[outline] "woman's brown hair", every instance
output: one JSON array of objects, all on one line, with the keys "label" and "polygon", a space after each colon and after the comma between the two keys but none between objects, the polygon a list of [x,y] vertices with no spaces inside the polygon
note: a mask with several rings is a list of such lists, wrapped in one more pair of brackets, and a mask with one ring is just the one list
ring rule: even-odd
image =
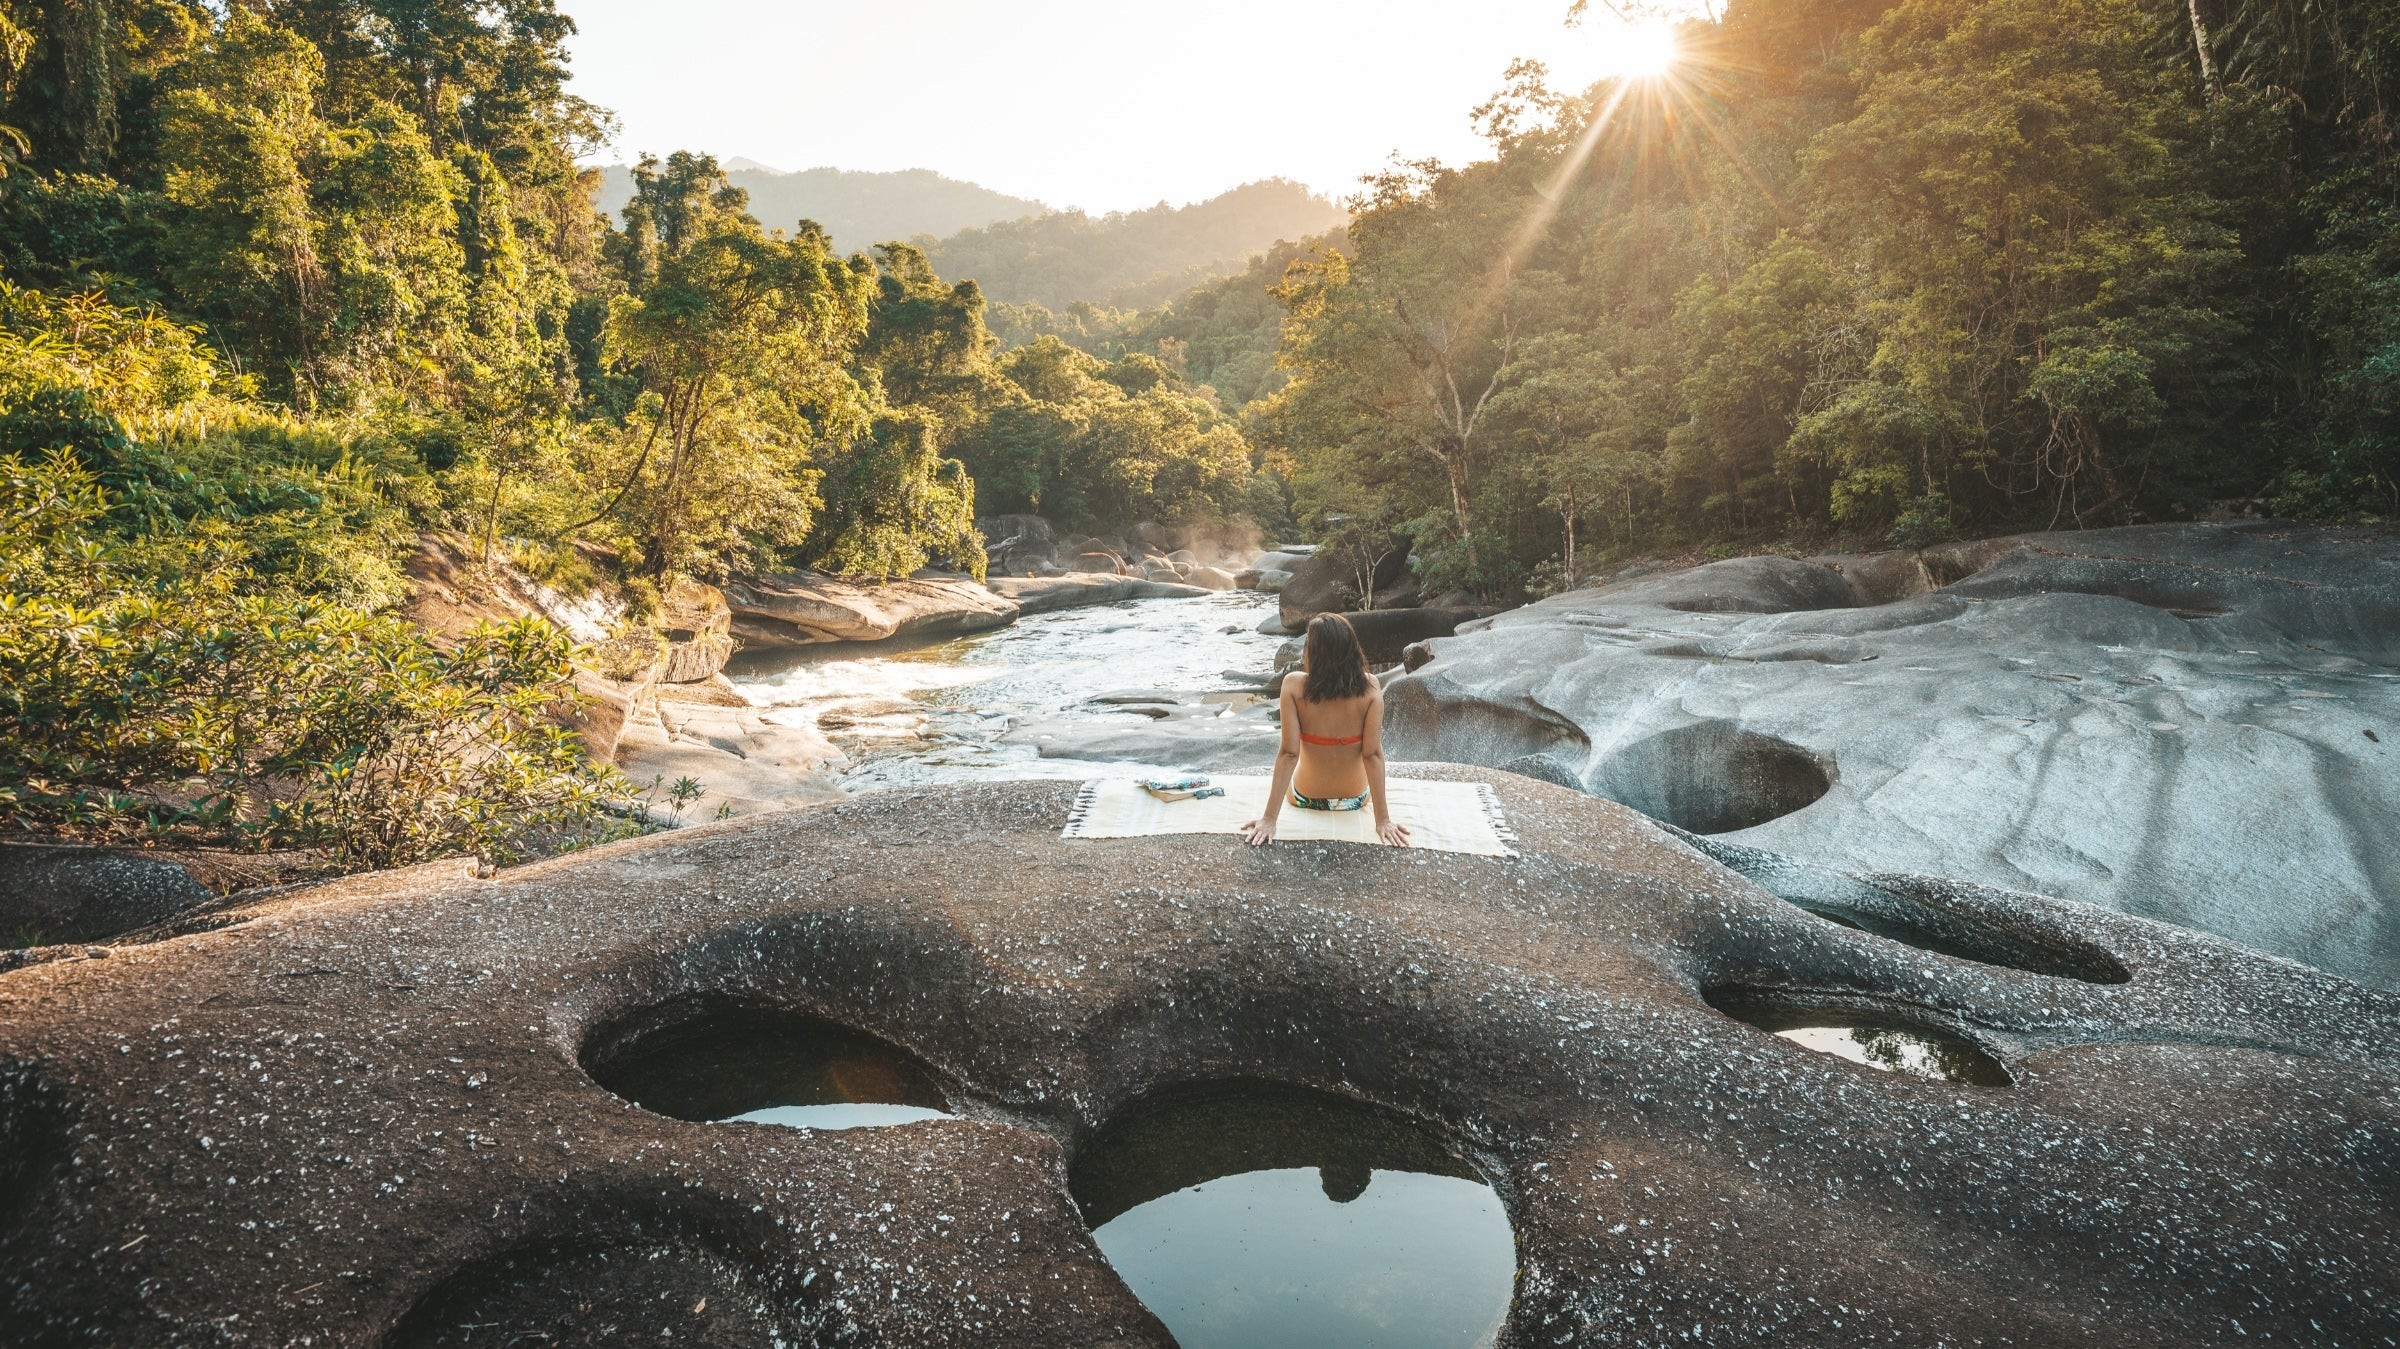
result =
[{"label": "woman's brown hair", "polygon": [[1326,613],[1313,618],[1307,627],[1303,655],[1305,673],[1302,697],[1309,702],[1331,702],[1364,696],[1369,690],[1369,676],[1365,654],[1351,624],[1340,614]]}]

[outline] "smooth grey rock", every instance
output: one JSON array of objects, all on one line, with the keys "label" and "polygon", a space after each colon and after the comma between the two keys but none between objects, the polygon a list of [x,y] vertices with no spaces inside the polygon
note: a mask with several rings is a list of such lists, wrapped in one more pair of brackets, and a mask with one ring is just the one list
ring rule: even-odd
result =
[{"label": "smooth grey rock", "polygon": [[1255,717],[1209,715],[1116,721],[1089,718],[1036,721],[1004,734],[1002,742],[1033,747],[1041,758],[1101,762],[1118,762],[1196,771],[1230,771],[1262,768],[1272,762],[1281,738],[1277,726]]},{"label": "smooth grey rock", "polygon": [[[1279,611],[1287,628],[1296,632],[1320,612],[1349,612],[1364,607],[1357,570],[1348,554],[1317,553],[1290,568],[1290,576],[1279,591]],[[1416,601],[1407,543],[1402,540],[1377,561],[1372,578],[1375,603],[1383,607],[1407,607]],[[1409,581],[1403,603],[1395,604],[1388,592],[1397,590]]]},{"label": "smooth grey rock", "polygon": [[[1090,1236],[1092,1141],[1187,1091],[1255,1092],[1261,1079],[1406,1119],[1504,1195],[1518,1269],[1500,1346],[2381,1345],[2399,1334],[2400,1000],[2188,931],[2055,900],[1893,878],[1804,875],[1733,853],[1721,864],[1616,805],[1487,769],[1394,766],[1396,774],[1487,781],[1518,836],[1513,859],[1202,835],[1062,840],[1076,785],[1011,781],[883,791],[823,808],[683,829],[483,876],[456,862],[240,901],[219,931],[0,973],[0,1339],[12,1345],[576,1344],[1164,1347],[1171,1343]],[[809,1034],[806,1015],[849,1029],[932,1078],[953,1119],[824,1131],[672,1117],[610,1090],[621,1051],[657,1034],[709,1060],[763,1032]],[[1835,1017],[1861,1014],[1972,1044],[2004,1082],[1939,1081],[1814,1051],[1737,1014],[1760,1006]],[[1887,931],[1855,930],[1807,913],[1784,892],[1871,917]],[[716,1084],[736,1096],[782,1086],[738,1071]]]},{"label": "smooth grey rock", "polygon": [[1088,698],[1089,702],[1114,706],[1130,706],[1148,704],[1177,704],[1182,695],[1162,690],[1152,689],[1125,689],[1102,693]]},{"label": "smooth grey rock", "polygon": [[1055,565],[1059,542],[1049,522],[1038,515],[1001,515],[976,522],[976,528],[984,536],[990,573],[997,575],[1032,575],[1043,567]]},{"label": "smooth grey rock", "polygon": [[908,578],[879,583],[855,582],[803,571],[767,577],[740,577],[728,582],[723,593],[733,613],[733,631],[746,647],[794,647],[834,641],[876,641],[899,637],[955,636],[1005,626],[1015,620],[1019,606],[969,578],[948,576]]},{"label": "smooth grey rock", "polygon": [[1195,598],[1211,593],[1204,588],[1180,583],[1101,573],[1078,572],[1055,578],[994,578],[987,584],[998,595],[1019,607],[1021,615],[1137,599],[1166,598]]},{"label": "smooth grey rock", "polygon": [[1689,829],[1739,831],[1739,842],[1841,870],[1914,873],[2059,896],[2187,925],[2384,987],[2400,983],[2400,601],[2400,541],[2388,534],[2237,523],[2032,535],[1868,559],[1741,558],[1565,594],[1409,648],[1414,672],[1387,682],[1387,740],[1396,755],[1510,766],[1536,755],[1545,771]]}]

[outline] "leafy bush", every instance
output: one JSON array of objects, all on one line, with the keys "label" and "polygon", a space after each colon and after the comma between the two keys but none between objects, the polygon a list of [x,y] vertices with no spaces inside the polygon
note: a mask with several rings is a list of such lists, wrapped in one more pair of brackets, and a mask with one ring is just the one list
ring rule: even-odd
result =
[{"label": "leafy bush", "polygon": [[32,465],[0,458],[0,828],[102,838],[162,838],[236,846],[320,848],[346,867],[394,866],[464,851],[502,861],[569,834],[594,832],[619,784],[613,771],[585,764],[578,743],[544,714],[575,696],[568,639],[537,620],[481,629],[446,652],[401,618],[261,586],[241,544],[220,528],[138,547],[119,545],[92,531],[113,503],[89,473],[62,452]]}]

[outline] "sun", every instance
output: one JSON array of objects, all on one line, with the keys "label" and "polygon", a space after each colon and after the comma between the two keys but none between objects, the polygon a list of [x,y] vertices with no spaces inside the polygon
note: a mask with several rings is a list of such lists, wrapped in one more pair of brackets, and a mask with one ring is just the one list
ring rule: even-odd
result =
[{"label": "sun", "polygon": [[1628,80],[1656,79],[1671,72],[1680,55],[1674,24],[1663,19],[1647,19],[1627,23],[1603,35],[1603,60],[1609,74]]}]

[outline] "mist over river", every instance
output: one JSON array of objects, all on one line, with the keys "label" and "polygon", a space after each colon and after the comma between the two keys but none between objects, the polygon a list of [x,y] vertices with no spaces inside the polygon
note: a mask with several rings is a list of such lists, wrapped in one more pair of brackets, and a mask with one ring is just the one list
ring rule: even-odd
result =
[{"label": "mist over river", "polygon": [[850,759],[836,774],[844,790],[855,792],[890,786],[1014,778],[1072,778],[1179,766],[1040,756],[1032,745],[1003,741],[1008,731],[1033,722],[1138,726],[1150,718],[1092,698],[1130,691],[1158,691],[1191,705],[1216,696],[1229,717],[1252,685],[1237,676],[1266,674],[1284,638],[1255,630],[1276,605],[1274,596],[1234,590],[1196,598],[1139,600],[1030,615],[1007,627],[935,644],[766,652],[737,658],[726,672],[740,693],[778,725],[818,726]]}]

